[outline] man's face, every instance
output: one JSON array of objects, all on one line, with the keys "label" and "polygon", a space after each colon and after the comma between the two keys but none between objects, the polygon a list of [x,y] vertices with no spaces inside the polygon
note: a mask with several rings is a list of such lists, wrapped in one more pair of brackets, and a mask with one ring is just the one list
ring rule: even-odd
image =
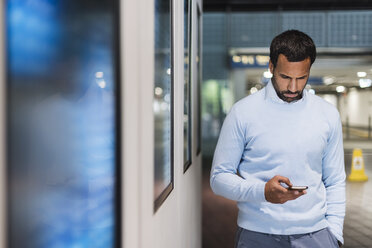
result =
[{"label": "man's face", "polygon": [[302,61],[298,62],[289,62],[286,57],[281,53],[278,58],[277,64],[275,68],[270,60],[269,66],[270,70],[273,75],[272,80],[273,85],[279,98],[287,102],[291,102],[302,98],[303,90],[306,85],[308,79],[310,74],[311,60],[308,58]]}]

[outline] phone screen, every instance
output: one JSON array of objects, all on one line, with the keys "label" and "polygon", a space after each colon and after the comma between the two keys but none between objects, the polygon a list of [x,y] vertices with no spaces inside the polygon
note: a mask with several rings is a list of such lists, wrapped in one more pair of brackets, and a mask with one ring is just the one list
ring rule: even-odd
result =
[{"label": "phone screen", "polygon": [[290,190],[299,190],[300,191],[308,189],[308,186],[294,186],[287,188]]}]

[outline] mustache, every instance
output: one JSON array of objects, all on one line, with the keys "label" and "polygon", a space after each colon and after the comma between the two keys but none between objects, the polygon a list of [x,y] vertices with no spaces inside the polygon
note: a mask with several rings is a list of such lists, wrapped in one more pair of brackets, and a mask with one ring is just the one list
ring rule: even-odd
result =
[{"label": "mustache", "polygon": [[281,91],[281,94],[297,94],[297,95],[301,94],[301,91],[297,91],[293,92],[289,91]]}]

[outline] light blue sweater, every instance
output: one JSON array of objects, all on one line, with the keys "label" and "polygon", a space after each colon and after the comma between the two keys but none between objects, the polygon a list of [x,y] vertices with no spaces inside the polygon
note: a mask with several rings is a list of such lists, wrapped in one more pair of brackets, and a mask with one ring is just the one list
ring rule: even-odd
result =
[{"label": "light blue sweater", "polygon": [[[286,235],[299,234],[312,232],[328,227],[338,240],[343,243],[343,224],[345,212],[345,176],[342,128],[339,114],[336,108],[321,98],[309,93],[305,89],[302,99],[291,103],[283,102],[277,95],[270,81],[267,86],[255,94],[246,97],[235,104],[225,119],[214,155],[210,181],[212,189],[216,194],[238,202],[239,213],[238,218],[238,226],[253,231],[273,234]],[[294,200],[281,204],[273,204],[266,201],[264,194],[265,183],[276,175],[288,177],[293,185],[304,185],[309,187],[306,194]]]}]

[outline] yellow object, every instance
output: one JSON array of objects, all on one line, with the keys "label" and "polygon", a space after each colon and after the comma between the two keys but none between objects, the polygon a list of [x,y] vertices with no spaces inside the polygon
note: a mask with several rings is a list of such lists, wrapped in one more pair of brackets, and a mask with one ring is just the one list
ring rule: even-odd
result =
[{"label": "yellow object", "polygon": [[365,173],[365,168],[361,149],[354,149],[353,151],[352,162],[351,173],[348,177],[348,180],[351,181],[357,182],[366,181],[368,180],[368,176]]}]

